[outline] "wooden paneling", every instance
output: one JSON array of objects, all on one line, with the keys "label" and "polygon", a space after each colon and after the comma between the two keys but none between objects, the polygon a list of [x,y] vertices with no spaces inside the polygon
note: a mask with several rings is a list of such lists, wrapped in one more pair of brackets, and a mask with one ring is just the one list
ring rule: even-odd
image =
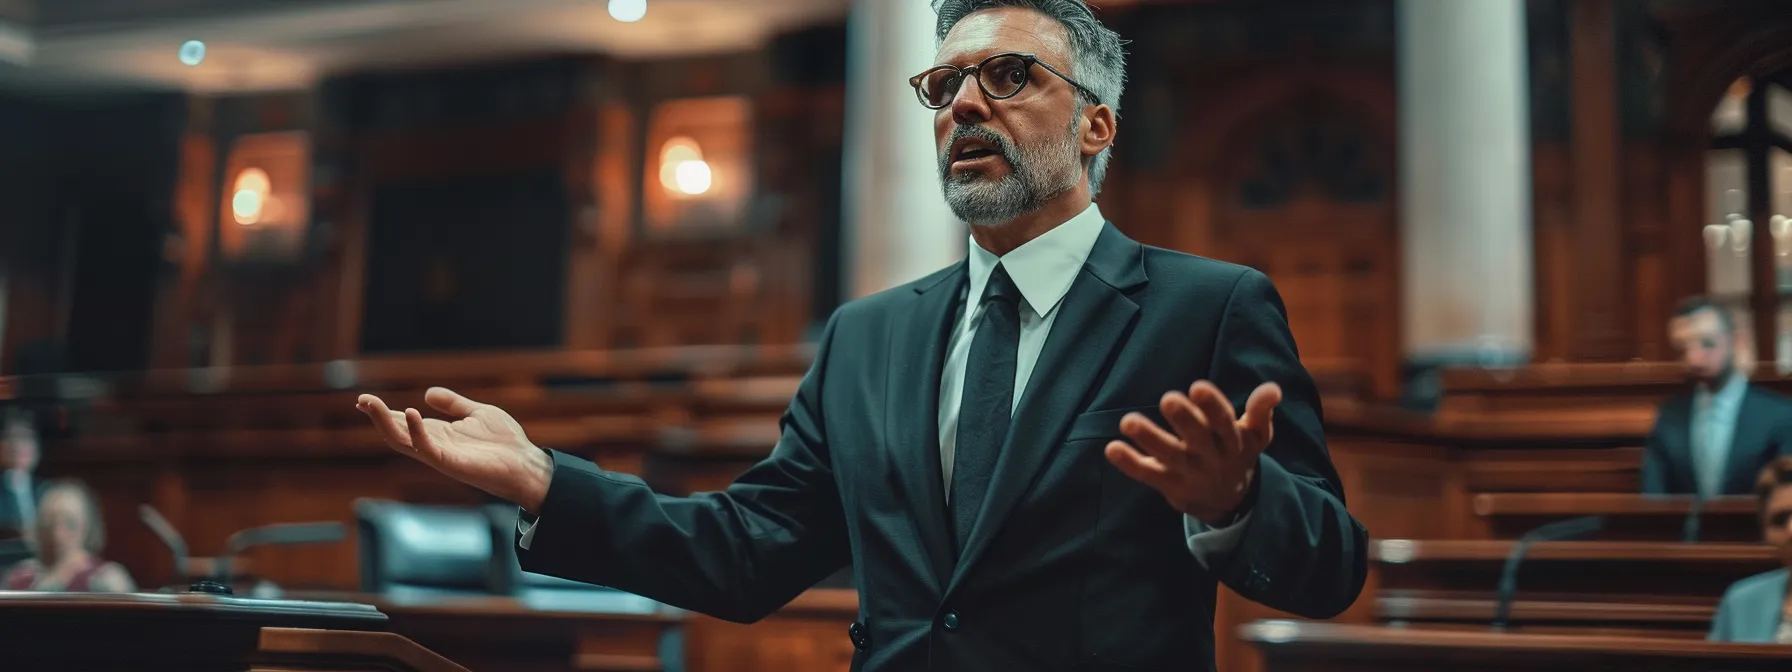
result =
[{"label": "wooden paneling", "polygon": [[[1282,296],[1303,357],[1317,362],[1348,362],[1366,374],[1369,395],[1389,399],[1398,392],[1400,376],[1399,253],[1394,162],[1395,106],[1392,69],[1369,63],[1322,64],[1304,61],[1262,64],[1201,84],[1208,93],[1174,142],[1184,149],[1161,176],[1116,170],[1101,203],[1105,214],[1141,241],[1250,266],[1268,274]],[[1371,187],[1348,193],[1306,171],[1284,176],[1261,163],[1277,158]],[[1338,157],[1350,157],[1352,164],[1337,164]]]},{"label": "wooden paneling", "polygon": [[1573,82],[1570,107],[1572,118],[1570,162],[1574,182],[1572,233],[1574,264],[1573,306],[1574,340],[1568,356],[1576,361],[1622,360],[1630,351],[1627,334],[1631,325],[1625,300],[1628,285],[1623,247],[1614,243],[1624,238],[1620,222],[1620,164],[1614,24],[1611,0],[1575,0],[1570,11],[1570,68]]},{"label": "wooden paneling", "polygon": [[[212,149],[191,145],[182,172],[181,210],[203,213],[182,220],[212,232],[219,195],[218,148],[240,134],[297,129],[315,136],[314,212],[305,247],[278,272],[209,266],[216,252],[201,235],[182,238],[195,253],[178,255],[179,279],[164,282],[154,348],[159,366],[289,363],[351,357],[359,352],[369,263],[368,235],[374,194],[390,185],[503,178],[520,172],[549,170],[564,180],[569,243],[543,254],[567,254],[558,344],[577,349],[661,344],[795,343],[835,299],[815,293],[813,275],[837,245],[838,171],[814,159],[839,154],[842,119],[817,120],[817,114],[843,116],[843,87],[831,76],[784,82],[771,62],[827,47],[826,35],[805,35],[754,52],[677,60],[621,63],[596,57],[555,59],[410,73],[345,75],[327,81],[310,101],[286,95],[223,100],[193,98],[194,140],[214,142]],[[644,187],[659,184],[642,176],[649,159],[649,115],[656,107],[682,108],[692,96],[731,100],[744,127],[706,136],[729,207],[704,216],[724,220],[692,240],[645,237],[642,222]],[[265,107],[282,114],[246,114]]]},{"label": "wooden paneling", "polygon": [[[1625,6],[1612,0],[1571,0],[1565,3],[1569,76],[1556,94],[1570,97],[1570,126],[1566,138],[1539,137],[1533,149],[1533,193],[1537,281],[1537,361],[1661,360],[1673,354],[1666,342],[1665,319],[1678,300],[1706,291],[1703,228],[1705,224],[1705,166],[1711,109],[1739,76],[1772,74],[1792,65],[1792,6],[1770,0],[1714,0],[1710,2],[1648,4],[1647,28],[1629,27],[1631,39],[1651,46],[1622,50]],[[1757,263],[1756,287],[1774,284],[1768,265]],[[1624,85],[1644,86],[1649,93],[1640,98],[1620,96]],[[1771,320],[1757,320],[1757,339],[1770,336],[1774,327]],[[1640,84],[1621,81],[1626,68],[1642,73]],[[1758,310],[1768,310],[1773,296],[1765,292],[1756,298]],[[1621,123],[1624,116],[1652,120],[1647,123]],[[1762,243],[1770,240],[1766,227],[1756,227]],[[1770,246],[1755,244],[1757,254],[1767,255]],[[1650,108],[1642,111],[1624,109],[1625,105]]]}]

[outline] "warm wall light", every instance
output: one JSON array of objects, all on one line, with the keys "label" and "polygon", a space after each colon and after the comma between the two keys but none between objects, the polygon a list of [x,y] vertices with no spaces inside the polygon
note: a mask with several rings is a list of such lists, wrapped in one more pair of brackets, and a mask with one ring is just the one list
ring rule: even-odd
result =
[{"label": "warm wall light", "polygon": [[718,232],[747,226],[751,217],[747,203],[753,190],[752,112],[754,100],[744,96],[677,98],[656,104],[648,116],[646,150],[637,170],[647,178],[639,183],[642,213],[646,230],[652,234],[705,231]]},{"label": "warm wall light", "polygon": [[709,191],[713,183],[712,169],[703,158],[701,149],[694,139],[682,135],[667,140],[662,148],[660,164],[660,179],[663,187],[674,193],[689,196],[701,195]]},{"label": "warm wall light", "polygon": [[218,246],[224,260],[230,263],[263,264],[285,264],[299,261],[308,249],[307,235],[310,224],[310,182],[311,166],[308,135],[301,131],[278,131],[241,135],[232,140],[223,158],[224,169],[216,189],[218,203],[215,217]]},{"label": "warm wall light", "polygon": [[708,191],[712,183],[712,174],[709,165],[701,160],[681,162],[677,167],[675,179],[679,190],[687,195],[699,195]]},{"label": "warm wall light", "polygon": [[255,225],[261,221],[271,193],[271,183],[265,171],[258,168],[247,168],[240,172],[234,182],[232,202],[232,210],[235,221],[239,224],[246,226]]}]

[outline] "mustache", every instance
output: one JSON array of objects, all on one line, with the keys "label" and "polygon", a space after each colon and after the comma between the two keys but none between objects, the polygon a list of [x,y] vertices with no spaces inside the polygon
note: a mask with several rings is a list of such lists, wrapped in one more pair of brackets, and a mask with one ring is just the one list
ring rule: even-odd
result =
[{"label": "mustache", "polygon": [[952,149],[961,139],[974,139],[988,144],[1008,162],[1010,166],[1017,168],[1021,165],[1021,158],[1013,143],[999,133],[981,126],[958,126],[953,131],[940,155],[940,169],[942,175],[948,175],[952,159]]}]

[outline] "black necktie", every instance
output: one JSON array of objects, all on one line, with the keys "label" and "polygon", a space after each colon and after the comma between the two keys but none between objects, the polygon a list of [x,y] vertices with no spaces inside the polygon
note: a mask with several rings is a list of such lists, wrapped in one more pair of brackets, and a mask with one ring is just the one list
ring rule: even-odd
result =
[{"label": "black necktie", "polygon": [[958,420],[950,497],[954,529],[959,551],[963,551],[986,496],[998,457],[1011,423],[1020,324],[1018,314],[1019,292],[1005,268],[998,264],[993,271],[980,302],[984,311],[975,333],[964,375],[964,384]]}]

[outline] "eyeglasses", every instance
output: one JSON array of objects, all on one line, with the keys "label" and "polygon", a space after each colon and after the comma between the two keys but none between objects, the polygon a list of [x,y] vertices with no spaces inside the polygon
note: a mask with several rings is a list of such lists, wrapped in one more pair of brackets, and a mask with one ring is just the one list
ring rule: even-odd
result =
[{"label": "eyeglasses", "polygon": [[909,82],[915,89],[920,102],[927,108],[936,110],[946,108],[957,95],[967,77],[974,77],[985,96],[991,99],[1000,100],[1011,98],[1021,92],[1030,80],[1031,66],[1038,65],[1069,83],[1094,102],[1100,98],[1092,91],[1031,54],[1005,53],[992,56],[976,65],[965,67],[946,65],[937,66],[911,78]]}]

